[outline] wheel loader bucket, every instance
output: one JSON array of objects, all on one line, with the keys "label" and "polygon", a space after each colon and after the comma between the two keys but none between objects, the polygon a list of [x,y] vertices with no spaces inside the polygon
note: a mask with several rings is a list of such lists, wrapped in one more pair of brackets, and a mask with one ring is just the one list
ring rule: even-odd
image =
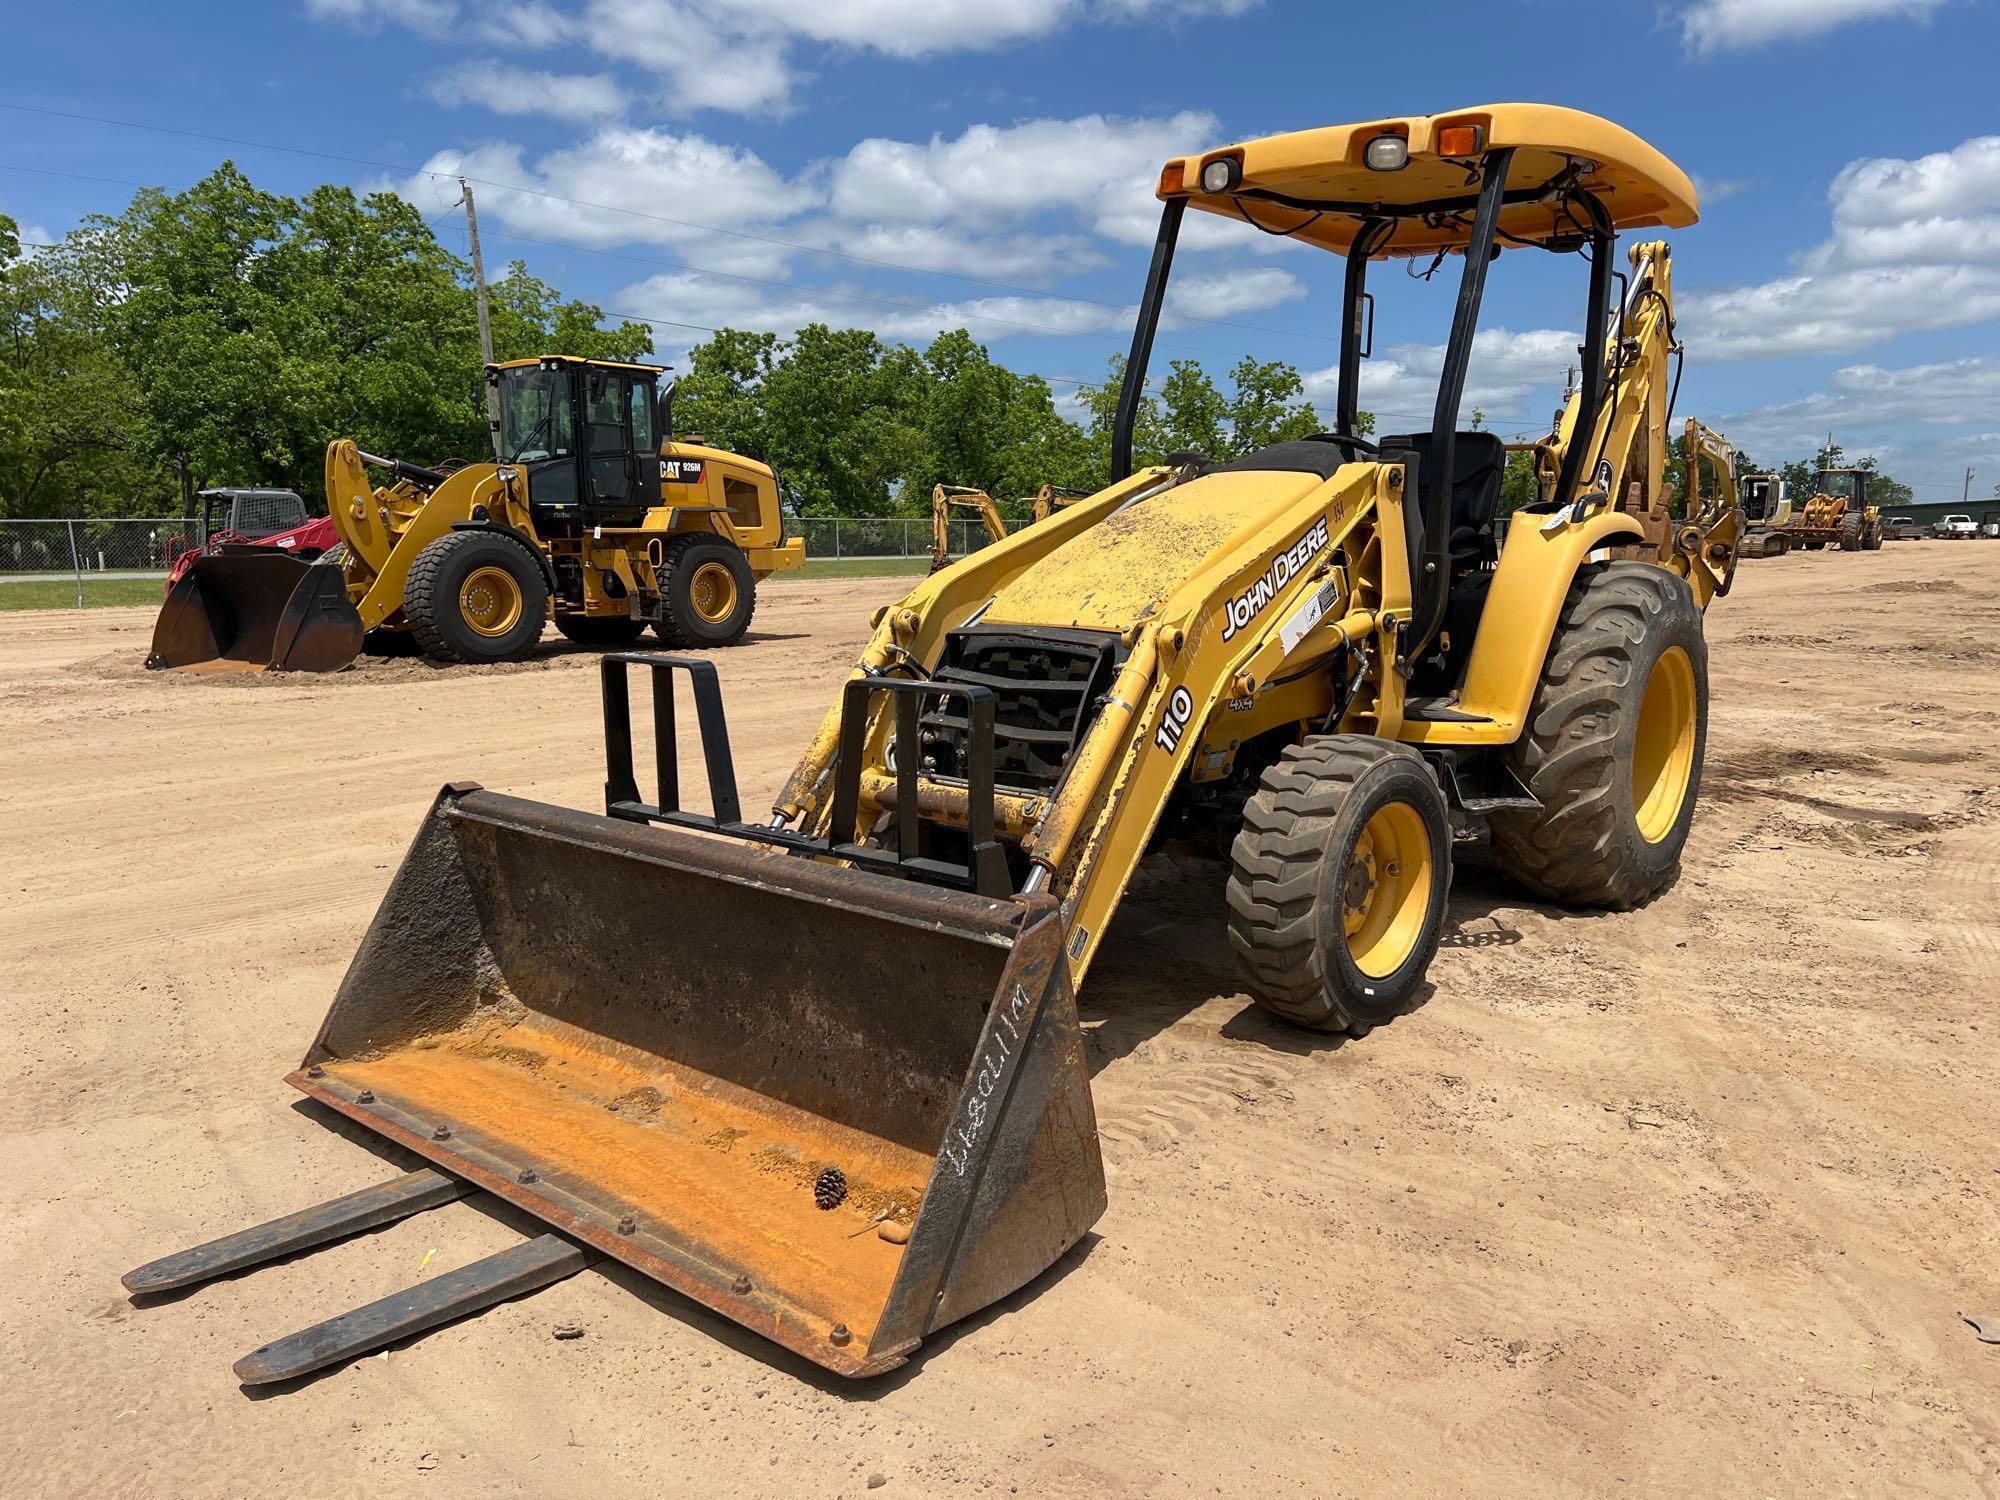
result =
[{"label": "wheel loader bucket", "polygon": [[310,564],[274,549],[258,548],[197,559],[173,586],[158,617],[146,666],[167,669],[337,671],[360,653],[363,634],[360,616],[348,599],[342,570],[338,566]]},{"label": "wheel loader bucket", "polygon": [[972,895],[712,837],[528,802],[461,784],[445,788],[411,846],[306,1058],[289,1081],[334,1109],[717,1312],[844,1376],[868,1376],[899,1366],[925,1335],[1025,1285],[1085,1234],[1107,1201],[1087,1074],[1054,901]]}]

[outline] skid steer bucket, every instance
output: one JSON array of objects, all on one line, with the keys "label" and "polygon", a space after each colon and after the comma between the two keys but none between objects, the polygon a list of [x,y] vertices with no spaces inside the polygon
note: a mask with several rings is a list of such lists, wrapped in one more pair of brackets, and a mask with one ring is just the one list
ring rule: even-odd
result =
[{"label": "skid steer bucket", "polygon": [[356,659],[364,634],[359,614],[348,600],[341,568],[306,562],[271,548],[248,548],[218,556],[199,558],[173,586],[157,620],[146,666],[159,670],[219,665],[211,669],[335,671]]},{"label": "skid steer bucket", "polygon": [[1019,1288],[1056,1260],[1103,1211],[1105,1191],[1077,1016],[1051,899],[975,895],[774,852],[745,843],[524,801],[461,784],[445,788],[415,839],[303,1065],[289,1081],[333,1108],[610,1256],[840,1374],[863,1377],[899,1366],[924,1335]]}]

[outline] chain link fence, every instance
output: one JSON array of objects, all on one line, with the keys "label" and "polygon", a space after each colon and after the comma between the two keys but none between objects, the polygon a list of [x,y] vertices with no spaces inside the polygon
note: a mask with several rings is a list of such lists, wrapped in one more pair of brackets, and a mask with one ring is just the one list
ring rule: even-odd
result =
[{"label": "chain link fence", "polygon": [[[201,548],[206,538],[201,519],[168,518],[0,520],[0,610],[153,603],[163,597],[167,571],[181,550]],[[808,575],[923,574],[930,567],[932,527],[928,517],[815,517],[790,519],[787,533],[805,538]],[[949,523],[951,557],[960,558],[990,542],[983,525],[978,519],[954,518]]]},{"label": "chain link fence", "polygon": [[[852,574],[923,573],[931,566],[932,522],[926,517],[809,517],[788,520],[787,532],[805,539],[808,573]],[[954,561],[987,544],[991,539],[978,519],[954,518],[948,522],[950,554]]]},{"label": "chain link fence", "polygon": [[162,596],[168,569],[180,551],[200,548],[205,541],[204,523],[199,519],[169,518],[71,518],[0,521],[0,609],[143,603]]}]

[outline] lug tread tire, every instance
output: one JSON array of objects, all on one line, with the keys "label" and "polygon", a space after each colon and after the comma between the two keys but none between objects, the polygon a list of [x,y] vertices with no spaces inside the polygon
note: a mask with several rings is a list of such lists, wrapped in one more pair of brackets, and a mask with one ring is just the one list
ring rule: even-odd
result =
[{"label": "lug tread tire", "polygon": [[742,580],[748,600],[740,628],[724,640],[705,640],[690,631],[678,615],[673,603],[674,579],[688,554],[698,548],[731,545],[712,534],[692,532],[674,538],[668,545],[661,580],[662,614],[653,623],[653,628],[661,641],[670,647],[696,649],[737,643],[748,630],[755,614],[756,592],[754,575]]},{"label": "lug tread tire", "polygon": [[1858,512],[1853,512],[1844,517],[1839,530],[1838,543],[1840,550],[1847,551],[1862,550],[1865,544],[1865,528],[1863,516]]},{"label": "lug tread tire", "polygon": [[[1539,897],[1570,905],[1629,910],[1674,882],[1698,791],[1707,712],[1706,653],[1698,609],[1684,580],[1651,563],[1615,561],[1583,568],[1569,590],[1521,739],[1508,754],[1513,770],[1542,804],[1539,811],[1495,813],[1489,821],[1494,852],[1506,872]],[[1640,665],[1649,672],[1658,652],[1649,649],[1654,638],[1663,638],[1659,652],[1678,644],[1688,651],[1696,676],[1696,748],[1680,820],[1660,846],[1645,846],[1630,807],[1630,735],[1620,733],[1638,715],[1645,687],[1631,688]],[[1635,846],[1655,852],[1643,862],[1633,857]]]},{"label": "lug tread tire", "polygon": [[[1262,775],[1258,790],[1245,805],[1242,823],[1231,849],[1232,872],[1227,891],[1229,937],[1257,1003],[1276,1016],[1302,1027],[1360,1037],[1391,1017],[1400,1004],[1364,1017],[1340,998],[1337,976],[1329,972],[1320,941],[1324,863],[1334,821],[1359,782],[1386,762],[1408,763],[1435,789],[1428,766],[1414,749],[1395,742],[1359,735],[1316,736],[1287,749]],[[1441,893],[1414,954],[1419,979],[1438,943],[1445,901]],[[1444,891],[1449,889],[1451,839],[1447,828],[1442,839]],[[1442,824],[1446,817],[1441,791],[1435,802],[1435,816]]]},{"label": "lug tread tire", "polygon": [[[547,608],[547,589],[539,561],[528,548],[511,537],[492,531],[470,530],[449,532],[427,544],[412,565],[405,584],[404,611],[412,635],[424,653],[437,661],[456,664],[524,659],[538,641]],[[520,559],[517,577],[523,584],[523,612],[536,622],[534,630],[514,648],[488,656],[473,655],[452,640],[443,626],[444,612],[456,608],[451,589],[442,581],[446,568],[462,551],[479,546],[498,544]]]}]

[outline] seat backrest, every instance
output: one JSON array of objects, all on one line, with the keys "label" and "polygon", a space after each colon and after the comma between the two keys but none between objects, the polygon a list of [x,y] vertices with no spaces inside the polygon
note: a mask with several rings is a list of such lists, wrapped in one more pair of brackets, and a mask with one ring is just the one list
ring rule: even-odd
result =
[{"label": "seat backrest", "polygon": [[[1468,530],[1482,537],[1490,536],[1499,501],[1506,460],[1505,442],[1495,434],[1482,431],[1458,431],[1453,442],[1454,475],[1450,495],[1449,527],[1452,534]],[[1421,497],[1427,501],[1440,479],[1434,459],[1433,433],[1382,437],[1379,445],[1384,451],[1407,448],[1418,455],[1418,483]]]}]

